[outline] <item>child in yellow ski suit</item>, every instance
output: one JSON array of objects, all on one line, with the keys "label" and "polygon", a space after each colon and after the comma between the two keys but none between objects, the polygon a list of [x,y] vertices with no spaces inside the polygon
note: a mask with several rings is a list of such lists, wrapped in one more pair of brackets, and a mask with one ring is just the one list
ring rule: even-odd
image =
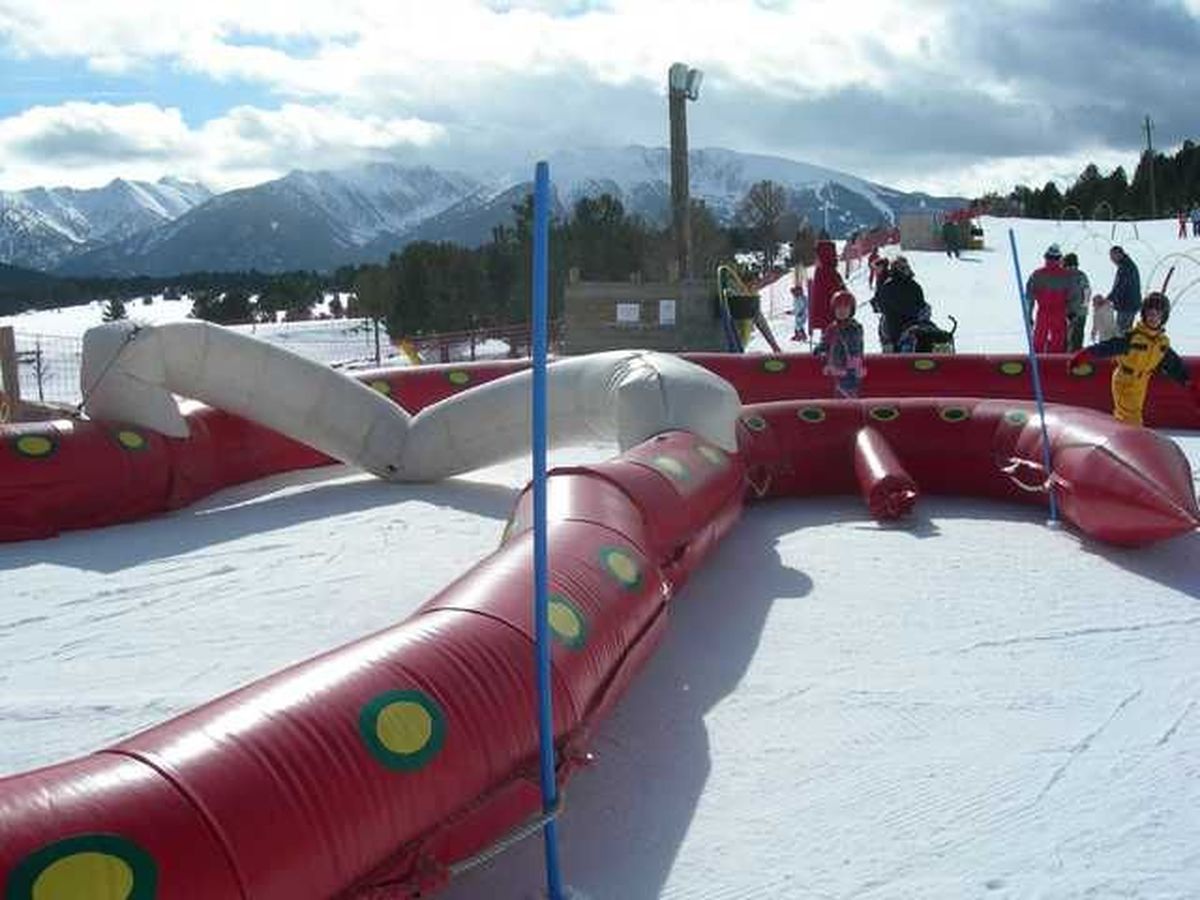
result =
[{"label": "child in yellow ski suit", "polygon": [[1086,347],[1072,356],[1068,365],[1072,369],[1095,358],[1117,357],[1117,363],[1112,376],[1113,415],[1117,420],[1139,426],[1143,424],[1143,410],[1150,377],[1160,372],[1190,390],[1195,403],[1200,404],[1200,386],[1191,380],[1189,372],[1179,356],[1171,347],[1164,329],[1170,310],[1169,300],[1163,293],[1154,292],[1147,295],[1141,307],[1140,319],[1132,329],[1124,334]]}]

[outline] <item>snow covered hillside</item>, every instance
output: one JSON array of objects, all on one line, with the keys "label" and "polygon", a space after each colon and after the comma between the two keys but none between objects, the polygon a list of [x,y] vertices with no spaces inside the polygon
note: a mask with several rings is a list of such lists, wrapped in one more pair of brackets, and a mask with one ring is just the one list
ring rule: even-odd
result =
[{"label": "snow covered hillside", "polygon": [[[569,783],[560,827],[565,881],[588,900],[782,898],[957,900],[968,898],[1200,897],[1200,538],[1195,534],[1145,551],[1114,550],[1047,527],[1037,510],[967,499],[926,497],[911,522],[878,526],[855,497],[752,504],[740,524],[674,602],[667,638],[598,735],[594,764]],[[385,484],[339,466],[279,476],[228,490],[192,508],[149,521],[0,548],[0,772],[12,772],[88,751],[289,664],[398,621],[496,546],[509,510],[530,474],[527,459],[427,486]],[[959,318],[959,351],[1019,351],[1024,338],[1005,229],[1015,228],[1026,277],[1050,241],[1077,253],[1097,292],[1111,284],[1110,225],[984,219],[988,247],[955,261],[934,253],[907,253],[939,320]],[[1179,299],[1168,328],[1179,351],[1200,354],[1200,271],[1200,240],[1176,241],[1173,221],[1119,226],[1116,236],[1141,267],[1143,284],[1157,286],[1176,252],[1172,294]],[[543,892],[542,847],[532,839],[450,887],[448,900],[527,900]],[[765,302],[782,340],[791,334],[786,283],[773,288]],[[605,458],[611,446],[555,449],[551,464]],[[875,330],[863,277],[852,280],[868,336]],[[1195,467],[1200,464],[1200,435],[1175,436]]]}]

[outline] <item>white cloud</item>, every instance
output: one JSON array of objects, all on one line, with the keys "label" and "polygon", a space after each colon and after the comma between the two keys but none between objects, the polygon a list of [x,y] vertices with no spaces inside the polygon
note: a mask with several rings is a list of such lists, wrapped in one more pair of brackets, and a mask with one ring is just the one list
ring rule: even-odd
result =
[{"label": "white cloud", "polygon": [[354,117],[336,109],[288,104],[275,111],[240,106],[196,129],[189,128],[178,109],[163,109],[144,103],[125,105],[70,103],[55,107],[37,107],[0,122],[0,181],[6,189],[62,184],[68,171],[70,185],[89,186],[105,183],[116,177],[153,180],[168,174],[199,179],[215,188],[225,189],[260,182],[293,168],[334,168],[430,145],[444,134],[439,126],[418,120],[368,116]]}]

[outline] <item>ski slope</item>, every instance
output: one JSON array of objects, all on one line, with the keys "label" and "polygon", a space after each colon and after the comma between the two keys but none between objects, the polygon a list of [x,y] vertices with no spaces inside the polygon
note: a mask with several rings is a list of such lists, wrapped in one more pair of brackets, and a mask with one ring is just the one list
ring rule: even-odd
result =
[{"label": "ski slope", "polygon": [[[669,636],[597,737],[594,765],[570,782],[561,829],[564,879],[585,898],[857,898],[1192,897],[1200,895],[1200,581],[1196,534],[1143,551],[1113,550],[1046,527],[1037,511],[971,500],[922,498],[915,519],[897,528],[876,525],[856,498],[756,504],[675,602]],[[0,548],[0,774],[83,753],[304,658],[397,621],[496,546],[506,517],[530,471],[525,459],[433,485],[390,485],[338,466],[284,475],[229,490],[170,517]],[[1077,253],[1097,292],[1111,284],[1107,226],[984,219],[988,248],[955,261],[933,253],[907,253],[939,320],[957,317],[959,351],[1019,349],[1024,341],[1005,229],[1015,228],[1026,276],[1051,240]],[[535,839],[462,878],[445,897],[523,900],[543,893],[542,848]],[[1117,235],[1149,281],[1158,259],[1200,243],[1176,241],[1173,221]],[[1183,295],[1168,327],[1177,348],[1200,349],[1199,287]],[[552,453],[552,464],[605,458],[614,448],[595,445]],[[1194,468],[1200,465],[1200,436],[1177,435]],[[864,287],[853,280],[868,336],[875,330]],[[1186,288],[1200,267],[1181,261],[1171,284]],[[785,342],[792,329],[780,301],[772,324]]]}]

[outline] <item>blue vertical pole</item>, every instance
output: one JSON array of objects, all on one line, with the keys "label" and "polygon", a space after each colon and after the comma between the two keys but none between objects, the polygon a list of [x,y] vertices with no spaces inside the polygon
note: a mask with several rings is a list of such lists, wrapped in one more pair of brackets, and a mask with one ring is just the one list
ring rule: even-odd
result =
[{"label": "blue vertical pole", "polygon": [[[534,594],[536,633],[536,664],[540,735],[540,779],[544,814],[551,814],[558,802],[556,777],[551,692],[551,661],[548,613],[547,489],[546,481],[547,429],[548,270],[549,218],[549,171],[547,162],[539,161],[535,169],[533,250],[533,316],[532,349],[533,377],[532,418],[534,528]],[[549,817],[544,826],[546,868],[549,900],[562,900],[555,818]]]},{"label": "blue vertical pole", "polygon": [[1028,356],[1034,393],[1039,415],[1042,437],[1043,462],[1047,477],[1047,491],[1049,498],[1050,522],[1054,524],[1058,522],[1057,504],[1051,479],[1053,474],[1052,457],[1045,415],[1045,406],[1037,357],[1035,351],[1029,313],[1029,301],[1025,294],[1014,231],[1010,228],[1008,232],[1017,286],[1018,295],[1021,305],[1021,316],[1027,339]]}]

